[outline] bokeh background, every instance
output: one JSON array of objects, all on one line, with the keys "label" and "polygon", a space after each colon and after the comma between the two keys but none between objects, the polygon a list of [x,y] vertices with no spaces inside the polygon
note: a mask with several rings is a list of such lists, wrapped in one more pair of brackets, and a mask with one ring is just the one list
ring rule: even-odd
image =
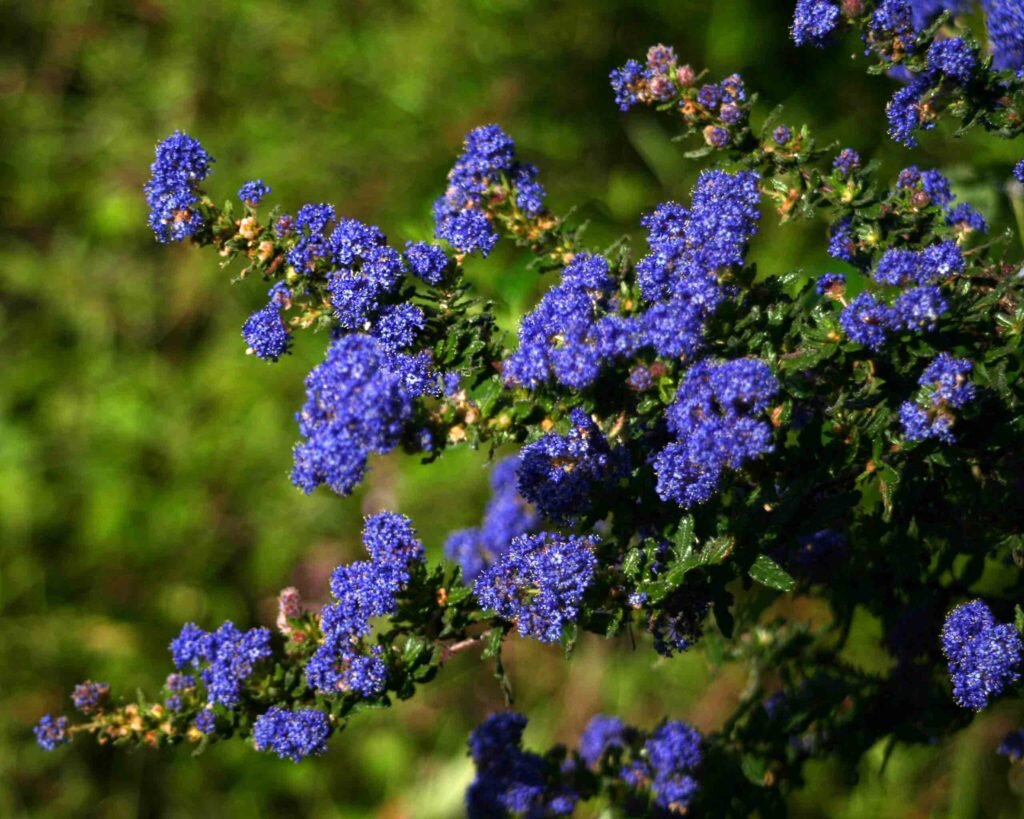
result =
[{"label": "bokeh background", "polygon": [[[193,760],[187,748],[127,755],[81,743],[48,755],[35,748],[29,728],[42,712],[67,707],[70,688],[85,677],[109,681],[116,692],[157,691],[170,666],[166,646],[183,622],[271,624],[276,591],[294,583],[312,600],[323,597],[329,569],[358,555],[360,515],[386,506],[411,514],[436,560],[447,530],[477,522],[486,494],[484,453],[453,451],[429,469],[407,455],[377,459],[364,490],[351,499],[301,495],[287,480],[303,377],[323,353],[324,337],[301,338],[294,355],[273,366],[245,356],[238,328],[265,295],[258,281],[234,286],[212,253],[153,243],[141,192],[156,141],[178,127],[200,138],[218,161],[208,189],[223,201],[246,179],[262,176],[289,211],[306,201],[332,201],[345,214],[381,225],[394,241],[430,236],[429,207],[467,129],[499,121],[517,138],[523,157],[540,165],[553,209],[577,208],[595,248],[637,230],[638,215],[664,199],[685,198],[699,168],[668,140],[671,124],[644,111],[621,115],[611,102],[607,72],[655,42],[666,42],[715,79],[738,69],[762,95],[761,114],[784,102],[788,120],[880,159],[892,175],[909,162],[944,168],[999,229],[1015,225],[1003,187],[1019,148],[979,136],[957,141],[940,128],[913,154],[885,139],[882,112],[890,84],[864,74],[855,43],[829,51],[795,50],[786,37],[791,2],[750,0],[612,2],[608,0],[232,0],[0,0],[0,725],[0,817],[445,817],[461,815],[461,795],[473,772],[464,751],[468,730],[503,701],[488,664],[462,654],[411,702],[356,720],[325,756],[296,766],[228,742]],[[529,746],[572,740],[594,712],[611,710],[647,727],[666,713],[714,730],[732,708],[746,679],[740,667],[712,671],[702,653],[661,661],[647,645],[586,640],[568,664],[555,649],[512,643],[508,658],[519,705],[530,717]],[[793,811],[798,817],[1022,816],[1007,763],[990,750],[1020,715],[998,707],[956,740],[924,749],[872,750],[856,772],[816,763]],[[545,286],[512,247],[471,268],[473,279],[510,328]],[[822,224],[775,229],[769,217],[753,254],[765,270],[827,268]],[[867,665],[882,663],[875,624],[864,622],[856,633],[850,657]]]}]

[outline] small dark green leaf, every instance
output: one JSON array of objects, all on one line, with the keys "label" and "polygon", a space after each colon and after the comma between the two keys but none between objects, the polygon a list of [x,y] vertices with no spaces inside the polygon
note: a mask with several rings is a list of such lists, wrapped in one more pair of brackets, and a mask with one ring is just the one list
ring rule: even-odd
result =
[{"label": "small dark green leaf", "polygon": [[777,563],[771,558],[766,555],[762,554],[756,560],[749,570],[750,577],[757,582],[768,587],[782,591],[790,591],[795,585],[795,580]]}]

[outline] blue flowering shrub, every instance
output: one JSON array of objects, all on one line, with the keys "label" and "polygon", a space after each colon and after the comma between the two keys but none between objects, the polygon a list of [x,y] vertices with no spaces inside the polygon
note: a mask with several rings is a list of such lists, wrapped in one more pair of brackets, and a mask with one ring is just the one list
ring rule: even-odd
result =
[{"label": "blue flowering shrub", "polygon": [[[297,410],[292,482],[303,491],[351,495],[379,455],[401,448],[432,462],[457,445],[494,452],[490,501],[479,526],[450,533],[441,563],[431,564],[411,519],[395,511],[366,517],[363,559],[334,569],[326,606],[308,607],[293,588],[281,592],[276,627],[187,623],[172,641],[165,689],[159,699],[125,703],[104,683],[84,682],[71,694],[76,717],[44,715],[35,729],[40,746],[50,751],[84,733],[115,746],[206,745],[233,738],[292,762],[317,754],[363,709],[397,704],[437,678],[453,654],[478,649],[512,699],[501,656],[506,639],[535,640],[571,652],[581,632],[636,636],[637,649],[671,657],[713,638],[718,659],[746,663],[751,681],[724,727],[705,736],[672,713],[656,724],[631,727],[615,715],[595,715],[574,748],[524,749],[526,717],[509,710],[489,717],[467,740],[477,773],[465,797],[471,817],[569,815],[591,799],[629,815],[781,815],[810,760],[834,757],[851,764],[878,742],[928,743],[960,729],[997,698],[1016,694],[1021,677],[1021,570],[1024,565],[1024,286],[1018,245],[989,235],[984,214],[959,199],[942,173],[911,165],[890,180],[852,149],[818,146],[809,127],[784,124],[781,109],[757,121],[754,95],[736,73],[712,83],[661,44],[610,73],[617,107],[652,106],[680,125],[692,158],[709,160],[686,202],[666,202],[637,217],[646,246],[590,247],[582,226],[547,209],[541,175],[498,124],[472,129],[433,208],[435,239],[399,242],[321,202],[288,211],[268,203],[272,188],[257,178],[220,208],[206,191],[214,160],[196,139],[178,131],[159,144],[145,192],[155,239],[212,247],[241,280],[261,279],[269,301],[241,324],[242,349],[271,365],[290,352],[294,333],[320,330],[325,358],[305,378],[305,400]],[[1017,2],[983,2],[988,37],[978,41],[964,24],[970,3],[799,0],[790,33],[796,43],[824,46],[850,32],[902,83],[887,111],[890,135],[907,145],[945,113],[1006,138],[1024,132],[1024,12]],[[487,258],[499,242],[514,243],[552,284],[509,339],[498,331],[491,305],[476,296],[462,273],[468,257]],[[833,261],[817,270],[758,270],[747,258],[766,219],[811,224]],[[869,672],[843,656],[855,616],[877,618],[891,662]],[[817,598],[830,614],[816,625],[785,615],[794,596]],[[1024,742],[1015,731],[994,751],[1019,761]]]}]

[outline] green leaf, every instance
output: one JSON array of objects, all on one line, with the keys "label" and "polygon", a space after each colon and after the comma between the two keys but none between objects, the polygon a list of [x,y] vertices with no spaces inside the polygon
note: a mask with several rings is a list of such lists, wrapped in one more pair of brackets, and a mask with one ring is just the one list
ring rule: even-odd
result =
[{"label": "green leaf", "polygon": [[472,593],[472,589],[466,586],[457,585],[447,589],[446,606],[452,606],[457,604],[468,598]]},{"label": "green leaf", "polygon": [[487,640],[487,644],[482,653],[482,657],[486,659],[492,657],[500,657],[502,643],[505,631],[500,627],[496,627],[491,630]]},{"label": "green leaf", "polygon": [[675,547],[675,552],[678,558],[682,559],[691,552],[695,541],[694,522],[692,515],[686,515],[680,520],[678,528],[672,538],[672,542]]},{"label": "green leaf", "polygon": [[780,565],[767,555],[760,554],[749,570],[749,576],[757,582],[767,587],[787,592],[795,588],[795,580]]},{"label": "green leaf", "polygon": [[623,563],[623,572],[626,577],[630,579],[635,579],[639,574],[641,562],[644,556],[644,551],[639,548],[632,548],[627,553]]},{"label": "green leaf", "polygon": [[765,775],[767,768],[766,759],[748,754],[744,754],[741,759],[741,768],[743,773],[750,782],[761,787],[765,786]]}]

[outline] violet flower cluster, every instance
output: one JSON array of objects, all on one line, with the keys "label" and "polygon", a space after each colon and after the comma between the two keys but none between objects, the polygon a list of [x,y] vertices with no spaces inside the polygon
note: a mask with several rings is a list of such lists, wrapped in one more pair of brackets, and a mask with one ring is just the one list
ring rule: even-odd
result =
[{"label": "violet flower cluster", "polygon": [[675,400],[666,413],[667,424],[676,439],[654,457],[658,496],[687,508],[708,502],[718,490],[726,470],[737,470],[773,449],[771,425],[760,419],[778,390],[778,383],[765,363],[754,359],[738,359],[720,363],[704,360],[690,368],[680,385]]},{"label": "violet flower cluster", "polygon": [[497,124],[475,128],[465,137],[464,150],[449,173],[447,191],[434,204],[435,234],[461,253],[479,252],[484,256],[488,255],[499,238],[486,206],[493,202],[502,203],[530,216],[537,216],[543,210],[544,190],[536,180],[538,171],[535,166],[518,161],[514,141]]},{"label": "violet flower cluster", "polygon": [[557,643],[562,637],[564,628],[575,622],[585,593],[593,580],[598,564],[594,551],[599,542],[596,537],[543,532],[533,535],[522,535],[513,539],[507,551],[479,574],[472,588],[482,608],[495,611],[500,617],[514,623],[522,636],[548,643]]},{"label": "violet flower cluster", "polygon": [[625,468],[625,453],[620,450],[613,451],[600,428],[584,411],[575,408],[570,415],[571,427],[567,435],[548,433],[523,448],[518,469],[518,486],[521,496],[534,505],[545,518],[551,521],[564,521],[589,514],[595,498],[602,486],[608,486]]},{"label": "violet flower cluster", "polygon": [[468,744],[477,774],[467,793],[466,804],[469,817],[552,816],[571,816],[578,804],[601,794],[587,774],[601,772],[603,788],[625,798],[619,805],[634,815],[662,817],[687,815],[700,789],[698,777],[703,759],[703,736],[693,727],[683,721],[667,721],[649,733],[627,725],[616,717],[595,715],[580,736],[578,750],[569,756],[561,746],[542,756],[522,748],[522,736],[528,720],[520,714],[509,712],[491,715],[473,731]]},{"label": "violet flower cluster", "polygon": [[328,716],[324,712],[314,709],[302,709],[294,711],[278,706],[274,706],[258,717],[253,726],[253,738],[256,749],[262,751],[271,751],[277,754],[280,758],[298,762],[307,757],[320,755],[327,751],[327,741],[331,732],[331,728]]},{"label": "violet flower cluster", "polygon": [[197,233],[204,225],[204,218],[199,208],[198,186],[211,172],[210,166],[214,161],[197,140],[182,132],[177,131],[157,146],[155,159],[150,169],[151,177],[144,189],[147,203],[150,208],[149,223],[158,241],[165,243],[183,240]]},{"label": "violet flower cluster", "polygon": [[610,80],[616,103],[623,112],[638,104],[652,105],[675,110],[689,130],[700,133],[709,149],[722,149],[740,142],[747,129],[750,107],[743,79],[735,73],[718,83],[697,84],[700,76],[688,65],[680,64],[673,49],[662,44],[650,47],[643,63],[632,59],[610,73]]},{"label": "violet flower cluster", "polygon": [[953,687],[953,696],[959,706],[977,711],[985,708],[991,700],[1020,679],[1021,654],[1024,649],[1020,636],[1013,625],[998,623],[988,606],[979,599],[959,606],[948,614],[942,632],[942,648],[948,662],[948,668]]},{"label": "violet flower cluster", "polygon": [[243,632],[228,620],[215,631],[208,633],[190,622],[183,627],[181,633],[169,645],[175,666],[179,671],[196,670],[204,685],[209,706],[222,705],[230,708],[239,704],[243,685],[256,668],[258,663],[271,657],[270,632],[267,628],[254,628]]},{"label": "violet flower cluster", "polygon": [[961,409],[976,398],[976,387],[967,379],[974,365],[966,359],[955,359],[947,353],[941,353],[924,370],[918,382],[923,389],[919,401],[907,401],[901,405],[899,415],[906,438],[912,442],[935,438],[947,444],[954,444],[956,439],[952,429],[957,417],[953,410]]},{"label": "violet flower cluster", "polygon": [[324,607],[320,617],[322,641],[307,664],[305,671],[310,685],[316,690],[327,693],[354,693],[370,700],[382,694],[387,683],[387,665],[380,646],[366,647],[366,641],[371,633],[373,621],[395,611],[397,597],[410,581],[414,566],[425,561],[424,550],[408,518],[394,513],[382,513],[366,519],[363,532],[363,543],[371,559],[340,566],[332,574],[330,585],[333,602]]}]

